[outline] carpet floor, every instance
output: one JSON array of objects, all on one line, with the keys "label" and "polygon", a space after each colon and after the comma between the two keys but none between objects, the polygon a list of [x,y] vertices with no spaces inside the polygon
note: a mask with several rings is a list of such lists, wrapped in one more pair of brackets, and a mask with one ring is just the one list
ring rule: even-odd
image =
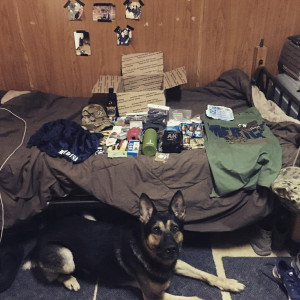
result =
[{"label": "carpet floor", "polygon": [[[276,282],[272,279],[272,269],[278,256],[284,259],[290,260],[288,252],[273,253],[266,257],[261,257],[256,255],[249,244],[247,235],[240,232],[228,233],[207,234],[186,232],[184,245],[181,255],[181,259],[204,271],[224,277],[234,278],[245,284],[246,288],[242,293],[236,293],[223,292],[200,281],[175,275],[171,282],[169,292],[176,295],[191,296],[197,296],[206,300],[249,300],[253,299],[280,300],[288,299],[284,292]],[[11,300],[34,300],[38,299],[49,300],[134,300],[142,300],[141,292],[133,288],[122,288],[104,285],[98,282],[96,278],[87,280],[79,279],[81,289],[77,292],[68,291],[59,283],[49,283],[45,280],[34,270],[27,271],[20,269],[14,282],[9,289],[0,294],[0,299]],[[33,246],[34,241],[31,241],[25,245],[25,253],[28,253]]]}]

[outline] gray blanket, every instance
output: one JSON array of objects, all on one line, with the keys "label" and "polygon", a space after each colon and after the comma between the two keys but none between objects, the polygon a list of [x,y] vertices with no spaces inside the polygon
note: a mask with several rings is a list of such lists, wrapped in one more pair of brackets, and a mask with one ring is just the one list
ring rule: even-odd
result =
[{"label": "gray blanket", "polygon": [[[1,140],[0,157],[0,192],[4,207],[4,227],[7,228],[44,210],[53,197],[63,197],[79,187],[100,201],[120,209],[133,215],[138,215],[138,200],[142,191],[154,200],[159,210],[166,209],[170,199],[177,190],[182,190],[187,206],[186,229],[197,231],[229,231],[239,228],[262,218],[270,213],[273,203],[266,189],[262,188],[251,191],[240,190],[221,198],[210,198],[209,196],[213,188],[213,180],[206,154],[204,149],[186,150],[179,154],[171,154],[166,163],[155,162],[153,158],[143,156],[111,159],[103,155],[93,155],[80,164],[74,164],[63,158],[53,158],[33,147],[28,149],[27,144],[30,137],[45,123],[59,119],[68,119],[80,123],[82,108],[89,103],[89,98],[69,98],[36,91],[14,98],[0,107],[0,136]],[[180,101],[168,101],[167,105],[173,108],[193,109],[193,115],[204,113],[207,104],[222,105],[232,108],[235,114],[241,112],[248,108],[252,102],[250,81],[246,74],[239,70],[231,70],[223,74],[215,81],[204,87],[183,90]],[[294,136],[300,132],[300,127],[292,123],[276,124],[269,123],[273,132],[278,137],[283,150],[283,165],[289,165],[291,153],[295,148]]]}]

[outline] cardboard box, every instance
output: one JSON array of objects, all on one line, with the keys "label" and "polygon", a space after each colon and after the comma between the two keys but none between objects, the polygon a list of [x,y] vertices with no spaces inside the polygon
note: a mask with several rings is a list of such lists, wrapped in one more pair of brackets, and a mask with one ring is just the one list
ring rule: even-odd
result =
[{"label": "cardboard box", "polygon": [[163,70],[163,52],[147,52],[145,53],[131,54],[122,56],[122,76],[105,75],[101,75],[97,82],[94,86],[92,92],[93,94],[100,93],[108,93],[108,90],[111,86],[117,94],[117,99],[119,115],[123,116],[127,113],[133,113],[147,111],[147,105],[152,104],[165,105],[166,103],[164,90],[187,83],[186,72],[184,66],[167,72]]}]

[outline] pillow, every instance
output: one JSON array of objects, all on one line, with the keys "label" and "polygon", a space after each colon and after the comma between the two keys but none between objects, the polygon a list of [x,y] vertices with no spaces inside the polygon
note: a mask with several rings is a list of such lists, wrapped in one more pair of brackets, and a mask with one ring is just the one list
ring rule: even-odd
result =
[{"label": "pillow", "polygon": [[279,175],[272,185],[272,190],[275,194],[279,196],[280,202],[289,210],[298,214],[300,213],[300,167],[288,167],[283,169],[282,169]]},{"label": "pillow", "polygon": [[22,91],[10,90],[6,92],[4,96],[3,96],[1,100],[1,104],[3,104],[15,97],[25,94],[27,94],[31,92],[29,91]]},{"label": "pillow", "polygon": [[0,90],[0,103],[1,105],[1,100],[4,95],[5,95],[7,91],[5,90]]}]

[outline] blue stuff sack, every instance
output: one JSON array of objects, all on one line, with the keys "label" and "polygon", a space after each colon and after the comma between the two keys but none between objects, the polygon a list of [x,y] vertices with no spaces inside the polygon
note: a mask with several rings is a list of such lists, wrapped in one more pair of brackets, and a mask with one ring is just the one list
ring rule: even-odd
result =
[{"label": "blue stuff sack", "polygon": [[92,133],[87,130],[84,130],[78,123],[65,119],[60,119],[45,124],[34,134],[30,138],[28,144],[29,147],[34,146],[38,147],[41,151],[46,153],[52,157],[62,157],[74,163],[80,163],[96,152],[100,142],[100,139],[104,136],[100,133]]}]

